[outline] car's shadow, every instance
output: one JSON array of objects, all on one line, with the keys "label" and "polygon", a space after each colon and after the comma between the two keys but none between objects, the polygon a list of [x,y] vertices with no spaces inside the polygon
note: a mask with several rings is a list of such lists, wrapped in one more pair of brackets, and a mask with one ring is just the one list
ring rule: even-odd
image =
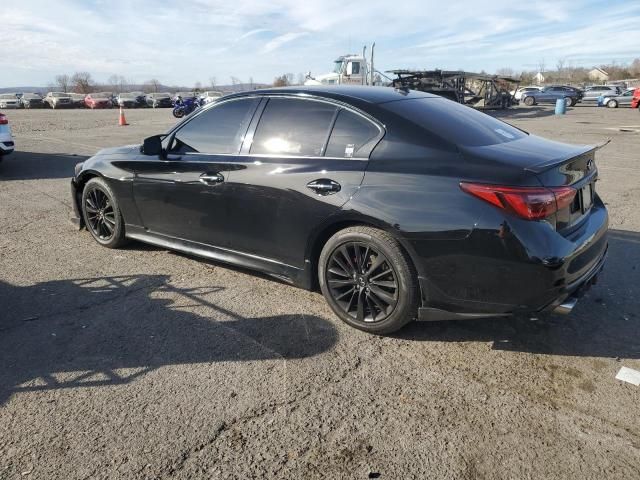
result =
[{"label": "car's shadow", "polygon": [[[304,358],[320,354],[331,349],[337,341],[337,331],[332,323],[320,317],[297,314],[250,318],[242,317],[206,299],[224,287],[192,288],[177,288],[164,276],[134,275],[44,282],[30,286],[15,286],[0,281],[0,366],[0,406],[16,392],[126,384],[150,371],[166,365]],[[193,313],[193,309],[208,312],[206,317]]]},{"label": "car's shadow", "polygon": [[610,245],[607,263],[598,283],[580,300],[575,310],[568,316],[552,315],[540,316],[534,319],[526,317],[428,323],[424,322],[415,322],[399,332],[397,336],[404,339],[428,342],[491,342],[493,349],[555,355],[640,359],[640,234],[633,232],[610,230]]},{"label": "car's shadow", "polygon": [[71,178],[74,174],[74,168],[77,163],[82,162],[88,158],[87,156],[58,153],[41,153],[18,151],[14,151],[12,154],[5,156],[0,164],[0,181],[7,180],[53,179],[60,178]]}]

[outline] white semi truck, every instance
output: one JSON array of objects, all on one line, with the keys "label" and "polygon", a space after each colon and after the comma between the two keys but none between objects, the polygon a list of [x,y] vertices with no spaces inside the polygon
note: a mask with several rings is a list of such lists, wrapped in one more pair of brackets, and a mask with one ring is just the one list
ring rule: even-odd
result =
[{"label": "white semi truck", "polygon": [[362,54],[349,54],[338,57],[334,62],[334,67],[331,73],[320,75],[313,77],[310,72],[306,75],[305,85],[373,85],[375,81],[373,63],[375,43],[371,46],[371,57],[368,63],[366,56],[366,45],[363,49]]}]

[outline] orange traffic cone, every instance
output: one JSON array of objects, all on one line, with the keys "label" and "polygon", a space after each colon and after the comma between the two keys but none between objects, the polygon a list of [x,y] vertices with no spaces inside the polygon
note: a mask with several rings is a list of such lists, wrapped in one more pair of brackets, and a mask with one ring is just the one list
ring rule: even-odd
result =
[{"label": "orange traffic cone", "polygon": [[124,111],[122,106],[120,107],[119,120],[119,126],[125,126],[129,125],[126,121]]}]

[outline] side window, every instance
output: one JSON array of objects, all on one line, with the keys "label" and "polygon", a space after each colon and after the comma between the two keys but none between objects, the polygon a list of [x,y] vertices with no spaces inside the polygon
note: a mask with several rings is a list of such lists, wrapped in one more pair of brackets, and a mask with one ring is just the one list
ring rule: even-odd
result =
[{"label": "side window", "polygon": [[359,74],[360,72],[360,62],[352,62],[352,74],[355,75]]},{"label": "side window", "polygon": [[363,157],[368,155],[368,151],[364,152],[360,150],[379,135],[380,131],[378,127],[368,120],[356,114],[346,110],[341,110],[336,120],[335,125],[332,131],[325,156],[334,157]]},{"label": "side window", "polygon": [[225,102],[211,108],[191,120],[176,132],[171,149],[172,152],[185,153],[235,154],[239,152],[243,139],[255,108],[259,100],[254,97]]},{"label": "side window", "polygon": [[336,108],[330,104],[309,100],[304,100],[281,98],[271,98],[262,115],[254,136],[250,154],[277,154],[307,156],[323,156],[323,149]]}]

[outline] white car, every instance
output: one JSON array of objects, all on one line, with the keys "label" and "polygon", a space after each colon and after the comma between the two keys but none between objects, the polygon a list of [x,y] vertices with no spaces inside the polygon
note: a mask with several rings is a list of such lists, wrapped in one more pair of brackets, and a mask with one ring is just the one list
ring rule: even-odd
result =
[{"label": "white car", "polygon": [[523,99],[522,98],[523,94],[527,92],[538,91],[542,90],[542,87],[536,86],[526,86],[528,87],[523,87],[519,88],[514,92],[510,92],[514,97],[514,98],[519,101]]},{"label": "white car", "polygon": [[16,109],[21,107],[20,102],[18,98],[15,93],[10,93],[8,94],[0,94],[0,108],[9,109]]},{"label": "white car", "polygon": [[3,156],[11,153],[14,149],[14,142],[8,120],[4,114],[0,113],[0,162]]}]

